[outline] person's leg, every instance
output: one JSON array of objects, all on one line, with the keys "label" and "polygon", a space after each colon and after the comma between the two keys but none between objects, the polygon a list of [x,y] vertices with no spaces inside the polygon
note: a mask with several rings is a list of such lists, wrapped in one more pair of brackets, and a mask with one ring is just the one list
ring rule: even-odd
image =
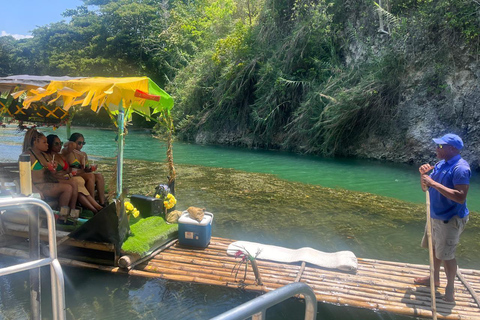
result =
[{"label": "person's leg", "polygon": [[39,185],[44,196],[59,198],[58,199],[58,203],[59,207],[65,206],[69,206],[70,200],[72,196],[72,189],[71,185],[67,184],[57,183],[45,183],[40,185]]},{"label": "person's leg", "polygon": [[105,203],[105,184],[103,175],[100,173],[96,173],[94,174],[95,178],[96,188],[97,189],[99,202],[102,205],[106,204]]},{"label": "person's leg", "polygon": [[79,202],[81,203],[84,208],[93,212],[96,213],[98,212],[98,208],[97,210],[91,203],[88,198],[90,197],[91,198],[90,196],[85,196],[84,194],[80,193],[78,197]]},{"label": "person's leg", "polygon": [[95,178],[93,173],[85,173],[80,176],[85,180],[85,186],[88,191],[91,195],[94,195],[95,189]]},{"label": "person's leg", "polygon": [[[432,236],[432,241],[434,264],[434,283],[435,287],[440,287],[440,274],[441,260],[437,258],[436,253],[436,242],[437,244],[439,234],[437,228],[437,223],[436,219],[431,219],[432,231],[431,238]],[[425,276],[423,277],[419,277],[414,279],[414,283],[420,285],[430,286],[430,276]],[[426,224],[423,238],[421,243],[421,247],[429,249],[428,248],[427,226]]]},{"label": "person's leg", "polygon": [[75,209],[78,198],[78,187],[76,183],[71,179],[67,179],[69,180],[59,180],[59,183],[66,184],[70,185],[72,188],[72,195],[69,204],[70,209]]},{"label": "person's leg", "polygon": [[[435,287],[439,287],[440,285],[440,271],[441,263],[442,261],[436,258],[435,252],[435,248],[433,248],[434,266],[434,283]],[[421,285],[430,286],[430,276],[426,276],[422,277],[419,277],[414,279],[414,283],[417,284]]]},{"label": "person's leg", "polygon": [[88,197],[87,195],[87,200],[89,201],[91,205],[97,209],[97,211],[99,211],[103,209],[103,205],[102,207],[99,203],[97,203],[93,197],[89,195]]},{"label": "person's leg", "polygon": [[456,248],[460,240],[460,236],[464,229],[468,221],[468,216],[461,218],[457,216],[453,216],[448,222],[444,224],[446,237],[445,244],[441,258],[443,257],[443,263],[447,280],[447,285],[445,289],[445,295],[443,299],[448,302],[454,302],[455,298],[454,283],[457,271],[457,263],[455,258],[455,254]]},{"label": "person's leg", "polygon": [[444,300],[450,302],[454,302],[455,299],[454,294],[454,283],[456,275],[457,269],[457,264],[456,259],[451,259],[453,260],[445,260],[444,262],[444,266],[445,272],[447,279],[447,285],[445,289],[445,293]]}]

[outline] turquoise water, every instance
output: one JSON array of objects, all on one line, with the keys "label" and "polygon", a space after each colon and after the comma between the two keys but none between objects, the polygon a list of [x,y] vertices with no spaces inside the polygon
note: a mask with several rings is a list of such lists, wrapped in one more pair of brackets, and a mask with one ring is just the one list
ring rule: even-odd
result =
[{"label": "turquoise water", "polygon": [[[416,203],[424,203],[425,195],[420,189],[418,181],[419,177],[417,167],[404,164],[397,164],[373,160],[352,159],[324,158],[272,151],[239,149],[231,147],[192,144],[175,141],[173,149],[175,163],[182,164],[189,164],[212,167],[231,168],[244,171],[273,174],[282,179],[334,188],[342,188],[355,191],[367,192]],[[149,132],[132,131],[126,136],[125,151],[125,158],[152,161],[165,161],[165,143],[152,137]],[[101,157],[115,157],[117,148],[115,140],[117,134],[112,130],[103,130],[87,128],[72,128],[72,132],[78,131],[84,134],[87,143],[83,150],[89,154]],[[16,132],[14,127],[0,128],[0,161],[16,161],[20,152],[24,133]],[[468,204],[469,210],[480,212],[480,182],[474,174],[469,191]],[[41,128],[45,134],[55,133],[65,142],[66,129],[62,127],[55,132],[50,128]]]},{"label": "turquoise water", "polygon": [[[374,258],[416,263],[428,263],[427,253],[418,247],[423,226],[423,222],[407,223],[396,222],[393,216],[391,224],[369,225],[369,218],[388,222],[390,217],[374,217],[363,207],[352,215],[347,216],[333,208],[325,212],[310,208],[286,227],[275,228],[275,218],[286,216],[269,210],[272,204],[257,204],[263,219],[235,214],[228,202],[211,209],[216,213],[213,235],[294,247],[309,246],[325,251],[352,250],[360,257]],[[157,279],[146,279],[75,268],[66,268],[67,319],[208,319],[254,297],[254,294],[236,290],[202,285],[179,283]],[[357,159],[327,159],[272,151],[250,150],[174,142],[174,163],[211,167],[232,168],[238,170],[273,174],[283,180],[372,193],[417,203],[424,203],[424,193],[419,189],[417,167]],[[29,308],[28,283],[23,275],[0,278],[0,319],[26,319]],[[129,132],[126,138],[125,157],[133,160],[165,161],[165,143],[152,138],[150,132]],[[87,143],[83,149],[95,158],[116,156],[115,131],[84,128],[73,128],[72,132],[78,131],[83,133]],[[409,318],[362,310],[319,304],[319,319],[335,320],[388,319],[400,320]],[[0,128],[0,161],[16,161],[21,150],[24,132],[18,132],[12,127]],[[268,319],[303,319],[304,304],[300,302],[290,301],[285,305],[274,308],[268,315]],[[458,264],[466,267],[478,269],[479,257],[475,254],[466,250],[472,247],[463,245]],[[469,208],[480,212],[479,182],[473,180],[469,193]],[[347,227],[356,227],[357,222],[370,232],[351,239],[346,238],[344,230],[335,230],[343,225]],[[48,270],[44,269],[45,297],[48,297]],[[47,319],[50,308],[49,298],[44,298],[44,311]],[[466,230],[465,239],[475,239],[475,229]],[[65,142],[65,128],[60,128],[55,133]],[[12,260],[2,258],[0,266],[8,265]],[[50,128],[40,128],[47,135],[54,131]],[[199,201],[203,196],[192,193],[192,197]],[[315,220],[308,224],[309,217]]]}]

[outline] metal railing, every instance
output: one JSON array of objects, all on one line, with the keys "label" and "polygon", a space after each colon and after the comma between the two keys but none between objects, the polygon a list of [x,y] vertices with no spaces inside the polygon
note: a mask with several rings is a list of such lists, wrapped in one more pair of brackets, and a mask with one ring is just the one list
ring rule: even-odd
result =
[{"label": "metal railing", "polygon": [[209,320],[241,320],[252,317],[257,320],[264,320],[266,311],[269,308],[281,302],[298,294],[302,294],[304,296],[306,304],[305,316],[305,320],[315,320],[317,311],[317,303],[315,295],[312,289],[304,283],[296,282],[267,293],[241,305],[217,316]]},{"label": "metal railing", "polygon": [[[23,263],[0,269],[0,276],[21,272],[50,265],[52,300],[52,305],[53,319],[58,320],[64,320],[66,316],[65,307],[64,280],[63,271],[57,257],[57,252],[55,226],[55,221],[53,212],[50,206],[43,201],[38,199],[25,197],[18,197],[14,198],[0,198],[0,208],[16,206],[25,206],[30,205],[40,207],[46,213],[48,229],[49,253],[49,257]],[[24,211],[18,211],[20,212],[28,214],[28,210]]]}]

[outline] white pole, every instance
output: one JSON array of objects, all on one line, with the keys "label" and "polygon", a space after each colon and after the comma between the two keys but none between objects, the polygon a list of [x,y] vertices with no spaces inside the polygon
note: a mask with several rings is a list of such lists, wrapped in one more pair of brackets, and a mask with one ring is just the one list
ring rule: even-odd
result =
[{"label": "white pole", "polygon": [[118,145],[117,168],[117,180],[116,187],[117,199],[120,199],[122,192],[123,184],[122,186],[123,176],[123,168],[124,146],[124,125],[125,111],[123,105],[123,100],[121,100],[119,104],[119,113],[117,118],[118,132]]}]

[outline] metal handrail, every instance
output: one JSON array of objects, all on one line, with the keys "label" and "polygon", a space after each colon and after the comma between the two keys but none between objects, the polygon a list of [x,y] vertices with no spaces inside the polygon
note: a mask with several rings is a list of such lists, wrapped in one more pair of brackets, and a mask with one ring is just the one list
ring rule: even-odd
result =
[{"label": "metal handrail", "polygon": [[296,282],[267,293],[230,310],[210,319],[213,320],[242,320],[253,316],[257,319],[265,319],[265,313],[267,309],[285,300],[298,294],[303,294],[306,302],[305,316],[305,320],[315,320],[317,311],[317,303],[315,295],[312,289],[305,283]]},{"label": "metal handrail", "polygon": [[55,228],[55,221],[53,212],[50,206],[42,200],[33,198],[23,197],[17,197],[13,198],[0,198],[0,208],[4,207],[32,205],[40,207],[46,213],[48,229],[49,253],[49,257],[28,262],[0,269],[0,276],[6,275],[23,271],[39,268],[50,264],[52,296],[52,305],[53,319],[58,320],[64,320],[66,316],[65,307],[64,280],[63,271],[57,257],[56,235]]}]

